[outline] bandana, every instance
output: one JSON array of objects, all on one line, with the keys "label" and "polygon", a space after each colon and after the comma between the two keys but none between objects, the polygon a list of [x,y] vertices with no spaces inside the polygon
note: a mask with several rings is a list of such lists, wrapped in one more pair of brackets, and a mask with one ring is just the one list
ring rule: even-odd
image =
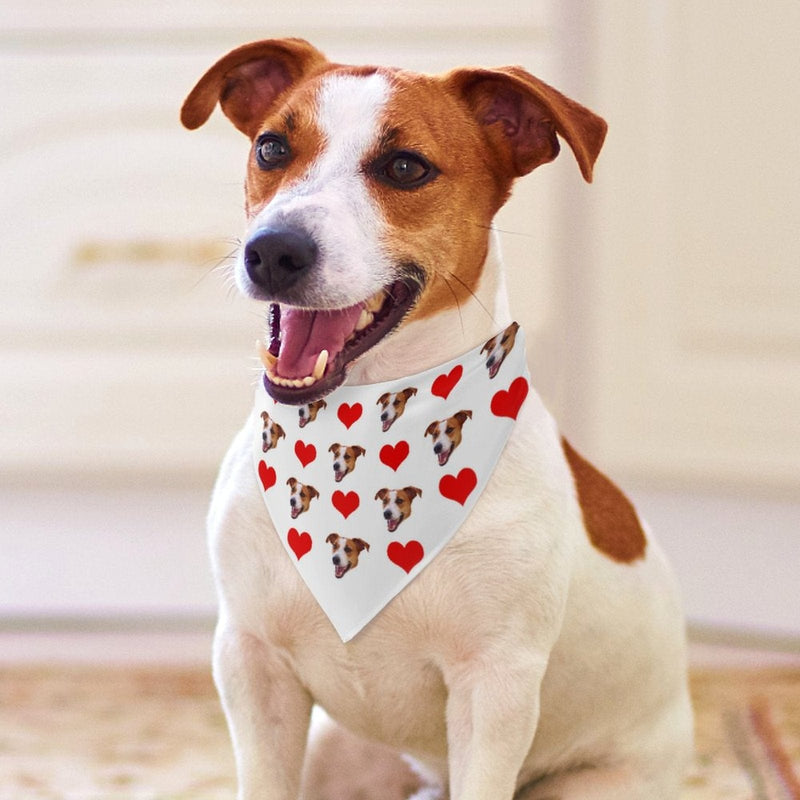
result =
[{"label": "bandana", "polygon": [[263,499],[286,552],[344,643],[352,638],[416,577],[445,546],[470,513],[493,472],[529,390],[523,332],[516,322],[492,339],[444,365],[413,376],[377,384],[340,387],[324,399],[300,408],[276,403],[260,385],[256,394],[256,409],[263,423],[252,448]]}]

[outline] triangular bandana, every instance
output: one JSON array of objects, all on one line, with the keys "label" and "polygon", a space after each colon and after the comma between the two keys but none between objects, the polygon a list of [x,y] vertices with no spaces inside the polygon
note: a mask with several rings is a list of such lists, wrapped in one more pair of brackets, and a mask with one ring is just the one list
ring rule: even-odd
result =
[{"label": "triangular bandana", "polygon": [[278,404],[259,385],[255,406],[263,424],[252,448],[262,496],[289,558],[344,642],[352,638],[419,574],[449,540],[470,513],[494,469],[529,390],[523,332],[515,322],[496,337],[447,364],[407,378],[376,384],[340,387],[318,403],[299,407]]}]

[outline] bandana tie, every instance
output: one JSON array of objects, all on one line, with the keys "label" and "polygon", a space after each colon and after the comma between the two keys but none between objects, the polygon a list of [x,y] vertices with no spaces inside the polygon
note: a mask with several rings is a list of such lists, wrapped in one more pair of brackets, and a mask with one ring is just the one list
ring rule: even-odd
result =
[{"label": "bandana tie", "polygon": [[277,404],[260,384],[256,396],[256,411],[263,421],[252,450],[261,492],[286,553],[343,641],[349,641],[419,574],[445,546],[470,513],[490,477],[530,389],[523,333],[516,322],[488,342],[441,366],[409,377],[376,384],[340,387],[322,400],[300,407]]}]

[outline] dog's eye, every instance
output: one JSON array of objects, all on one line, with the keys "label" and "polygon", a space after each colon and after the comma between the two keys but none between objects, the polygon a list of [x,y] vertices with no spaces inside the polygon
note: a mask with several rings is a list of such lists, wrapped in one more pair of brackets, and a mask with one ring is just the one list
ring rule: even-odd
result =
[{"label": "dog's eye", "polygon": [[289,145],[283,137],[277,134],[268,133],[260,136],[256,142],[255,151],[256,159],[260,168],[266,170],[278,169],[286,164],[290,157],[290,152]]},{"label": "dog's eye", "polygon": [[387,158],[381,159],[375,166],[375,172],[377,177],[384,182],[401,189],[411,189],[419,187],[432,180],[438,175],[438,171],[426,159],[415,153],[402,151],[394,153]]}]

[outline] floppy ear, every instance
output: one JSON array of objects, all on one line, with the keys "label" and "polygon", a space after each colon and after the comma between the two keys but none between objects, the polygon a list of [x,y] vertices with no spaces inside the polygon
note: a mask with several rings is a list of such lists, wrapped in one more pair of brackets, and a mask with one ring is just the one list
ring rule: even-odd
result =
[{"label": "floppy ear", "polygon": [[607,128],[604,120],[521,68],[512,66],[494,70],[478,69],[462,69],[451,72],[444,78],[448,86],[465,101],[476,119],[482,126],[493,149],[500,155],[502,169],[512,178],[527,174],[538,166],[555,159],[560,149],[557,134],[564,138],[572,149],[585,180],[591,183],[593,166],[602,146]]},{"label": "floppy ear", "polygon": [[315,487],[308,485],[306,485],[306,489],[308,490],[310,498],[316,498],[320,497],[319,491],[315,489]]},{"label": "floppy ear", "polygon": [[195,130],[208,120],[218,100],[224,113],[238,129],[252,138],[257,132],[258,126],[280,95],[300,79],[317,70],[327,63],[325,56],[304,40],[289,38],[254,42],[235,49],[220,59],[203,75],[185,100],[181,110],[181,120],[185,127]]},{"label": "floppy ear", "polygon": [[422,496],[422,490],[416,487],[408,486],[403,489],[409,496],[413,498],[417,496]]},{"label": "floppy ear", "polygon": [[335,544],[338,540],[339,539],[339,535],[335,533],[332,533],[327,536],[326,540],[326,543]]},{"label": "floppy ear", "polygon": [[370,546],[368,543],[363,540],[359,538],[356,538],[351,540],[356,546],[359,553],[365,549],[369,552]]},{"label": "floppy ear", "polygon": [[374,499],[384,501],[387,496],[389,491],[388,488],[381,488],[376,494]]},{"label": "floppy ear", "polygon": [[328,450],[328,452],[336,452],[340,446],[340,444],[336,443],[332,444],[331,444]]},{"label": "floppy ear", "polygon": [[386,393],[382,394],[380,398],[376,401],[376,404],[384,404],[387,402],[390,395],[387,391]]},{"label": "floppy ear", "polygon": [[426,437],[429,435],[433,435],[435,431],[439,421],[431,422],[425,432],[424,437]]},{"label": "floppy ear", "polygon": [[468,418],[470,419],[472,418],[472,414],[471,410],[461,410],[453,416],[463,425]]}]

